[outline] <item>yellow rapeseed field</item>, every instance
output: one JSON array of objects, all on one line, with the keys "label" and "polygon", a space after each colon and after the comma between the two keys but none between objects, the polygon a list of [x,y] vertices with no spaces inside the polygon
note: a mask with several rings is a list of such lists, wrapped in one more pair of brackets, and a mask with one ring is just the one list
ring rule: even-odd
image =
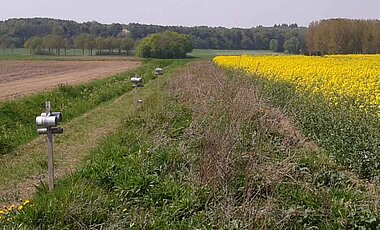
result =
[{"label": "yellow rapeseed field", "polygon": [[231,68],[242,69],[251,74],[257,75],[272,80],[294,84],[298,92],[306,92],[321,93],[327,98],[336,103],[343,98],[352,98],[360,108],[375,107],[380,110],[380,55],[333,55],[322,57],[296,56],[223,56],[215,57],[213,61],[217,64],[224,67]]}]

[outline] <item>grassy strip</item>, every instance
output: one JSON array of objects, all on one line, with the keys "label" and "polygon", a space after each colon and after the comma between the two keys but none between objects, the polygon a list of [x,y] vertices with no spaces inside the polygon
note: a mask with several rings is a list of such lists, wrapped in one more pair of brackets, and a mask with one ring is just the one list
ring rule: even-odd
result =
[{"label": "grassy strip", "polygon": [[72,61],[79,60],[77,61],[84,60],[101,60],[118,59],[123,60],[134,59],[134,56],[126,56],[118,55],[104,56],[96,55],[90,56],[89,51],[85,49],[85,55],[83,56],[81,49],[68,49],[65,56],[64,50],[61,50],[60,56],[55,53],[50,55],[32,55],[29,49],[23,48],[18,48],[13,50],[13,52],[9,49],[5,50],[0,48],[0,60],[44,60],[48,61],[52,60],[57,61],[74,60]]},{"label": "grassy strip", "polygon": [[143,76],[144,81],[149,81],[153,76],[154,69],[159,65],[163,67],[177,65],[172,61],[151,60],[146,62],[136,70],[119,74],[109,78],[94,81],[86,84],[75,86],[61,86],[57,89],[46,93],[42,93],[32,96],[13,101],[4,102],[0,103],[0,155],[8,153],[18,146],[28,142],[37,136],[35,129],[35,125],[33,120],[35,116],[44,111],[44,103],[47,99],[52,102],[54,111],[60,111],[63,113],[65,122],[69,121],[74,118],[79,116],[92,109],[104,102],[109,101],[131,90],[130,77],[136,74]]},{"label": "grassy strip", "polygon": [[235,55],[233,56],[242,55],[278,55],[281,53],[277,53],[269,50],[226,50],[206,49],[194,49],[191,53],[187,54],[190,57],[202,59],[211,59],[216,56],[222,56]]},{"label": "grassy strip", "polygon": [[324,153],[308,145],[279,112],[268,107],[260,101],[250,81],[233,77],[229,78],[210,65],[201,64],[192,66],[171,81],[170,93],[152,94],[138,113],[128,116],[123,127],[92,153],[83,169],[74,175],[59,182],[56,190],[50,193],[42,186],[33,201],[33,205],[17,216],[12,226],[31,228],[68,229],[93,228],[122,229],[130,228],[141,229],[197,229],[201,228],[242,229],[281,229],[285,228],[300,229],[310,228],[326,229],[375,228],[380,224],[377,201],[380,194],[376,186],[369,185],[337,167]]},{"label": "grassy strip", "polygon": [[[54,141],[54,146],[55,176],[61,177],[76,170],[82,162],[84,157],[99,144],[106,137],[111,134],[120,127],[126,114],[133,112],[133,92],[129,92],[114,100],[103,103],[85,114],[61,125],[65,130],[64,134],[55,136]],[[46,137],[41,137],[21,146],[15,150],[15,154],[4,155],[1,159],[2,166],[0,169],[0,204],[16,201],[20,198],[29,198],[33,193],[35,185],[45,178],[47,170],[46,155]],[[156,90],[156,85],[153,85],[148,82],[144,90],[140,90],[139,96],[143,99],[152,89]],[[180,61],[174,61],[164,69],[165,73],[169,73],[182,64]]]},{"label": "grassy strip", "polygon": [[3,61],[56,61],[101,61],[122,60],[132,60],[132,61],[136,60],[136,57],[132,56],[84,56],[80,55],[66,56],[62,55],[58,56],[52,55],[17,55],[19,54],[11,55],[1,55],[0,53],[0,60]]}]

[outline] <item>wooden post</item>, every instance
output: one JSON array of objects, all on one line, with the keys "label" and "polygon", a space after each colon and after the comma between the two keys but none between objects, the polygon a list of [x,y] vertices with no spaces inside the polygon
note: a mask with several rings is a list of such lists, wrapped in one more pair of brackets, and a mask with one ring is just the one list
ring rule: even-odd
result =
[{"label": "wooden post", "polygon": [[[49,190],[53,190],[54,188],[54,171],[53,152],[53,141],[52,128],[47,126],[48,149],[48,182]],[[51,106],[50,102],[46,102],[45,106],[46,110],[46,116],[49,116],[51,112]]]},{"label": "wooden post", "polygon": [[136,113],[138,106],[138,91],[137,93],[138,87],[136,82],[133,86],[134,88],[134,107]]},{"label": "wooden post", "polygon": [[160,77],[158,74],[156,78],[157,84],[156,82],[157,86],[157,92],[159,92],[160,84]]}]

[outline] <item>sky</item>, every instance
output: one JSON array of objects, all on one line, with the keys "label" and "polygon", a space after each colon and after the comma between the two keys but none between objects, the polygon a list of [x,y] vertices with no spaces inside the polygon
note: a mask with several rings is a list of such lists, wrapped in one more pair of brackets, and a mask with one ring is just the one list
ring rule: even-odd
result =
[{"label": "sky", "polygon": [[12,18],[46,17],[72,20],[82,22],[95,20],[101,23],[137,23],[167,25],[173,25],[194,26],[199,25],[249,28],[260,25],[267,26],[282,23],[297,23],[306,27],[311,21],[330,18],[349,18],[372,19],[380,19],[380,0],[256,0],[187,0],[136,0],[132,1],[128,0],[6,0],[0,0],[0,21]]}]

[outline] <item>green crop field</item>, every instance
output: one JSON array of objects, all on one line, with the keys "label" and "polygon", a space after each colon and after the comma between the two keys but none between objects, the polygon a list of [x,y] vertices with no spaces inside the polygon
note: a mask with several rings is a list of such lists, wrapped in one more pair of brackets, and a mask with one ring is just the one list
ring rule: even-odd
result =
[{"label": "green crop field", "polygon": [[[31,55],[29,50],[24,48],[13,49],[13,53],[11,49],[0,49],[0,60],[13,59],[28,60],[50,60],[48,59],[57,60],[74,59],[83,57],[82,50],[78,49],[71,49],[67,50],[67,55],[65,55],[63,50],[61,50],[61,55]],[[187,54],[188,57],[195,58],[206,59],[210,59],[216,56],[227,55],[280,55],[280,53],[276,53],[271,51],[263,50],[226,50],[204,49],[194,49],[192,52]],[[85,49],[85,57],[89,57],[89,51]],[[96,56],[99,57],[108,57],[106,56]],[[118,57],[117,55],[113,57]]]},{"label": "green crop field", "polygon": [[[21,55],[30,56],[30,50],[25,48],[19,48],[11,49],[7,48],[9,49],[0,49],[0,56],[4,56]],[[66,53],[66,55],[71,56],[81,56],[82,54],[82,50],[78,49],[68,49]],[[64,56],[65,54],[63,49],[61,49],[60,55]],[[85,50],[85,55],[89,55],[89,54],[88,50]],[[53,55],[57,55],[55,51]]]},{"label": "green crop field", "polygon": [[188,56],[198,58],[208,59],[212,58],[216,56],[233,55],[279,55],[279,53],[275,53],[271,51],[263,50],[225,50],[205,49],[195,49],[190,53],[189,52]]},{"label": "green crop field", "polygon": [[65,55],[63,48],[60,52],[60,55],[57,54],[55,50],[51,55],[31,55],[29,49],[23,48],[17,48],[12,50],[10,49],[0,49],[0,60],[54,60],[58,61],[71,60],[93,60],[98,59],[96,60],[119,59],[128,59],[133,58],[133,51],[131,51],[131,55],[125,56],[127,55],[95,55],[95,51],[93,51],[93,55],[90,55],[89,51],[86,49],[83,56],[82,50],[78,49],[68,49]]}]

